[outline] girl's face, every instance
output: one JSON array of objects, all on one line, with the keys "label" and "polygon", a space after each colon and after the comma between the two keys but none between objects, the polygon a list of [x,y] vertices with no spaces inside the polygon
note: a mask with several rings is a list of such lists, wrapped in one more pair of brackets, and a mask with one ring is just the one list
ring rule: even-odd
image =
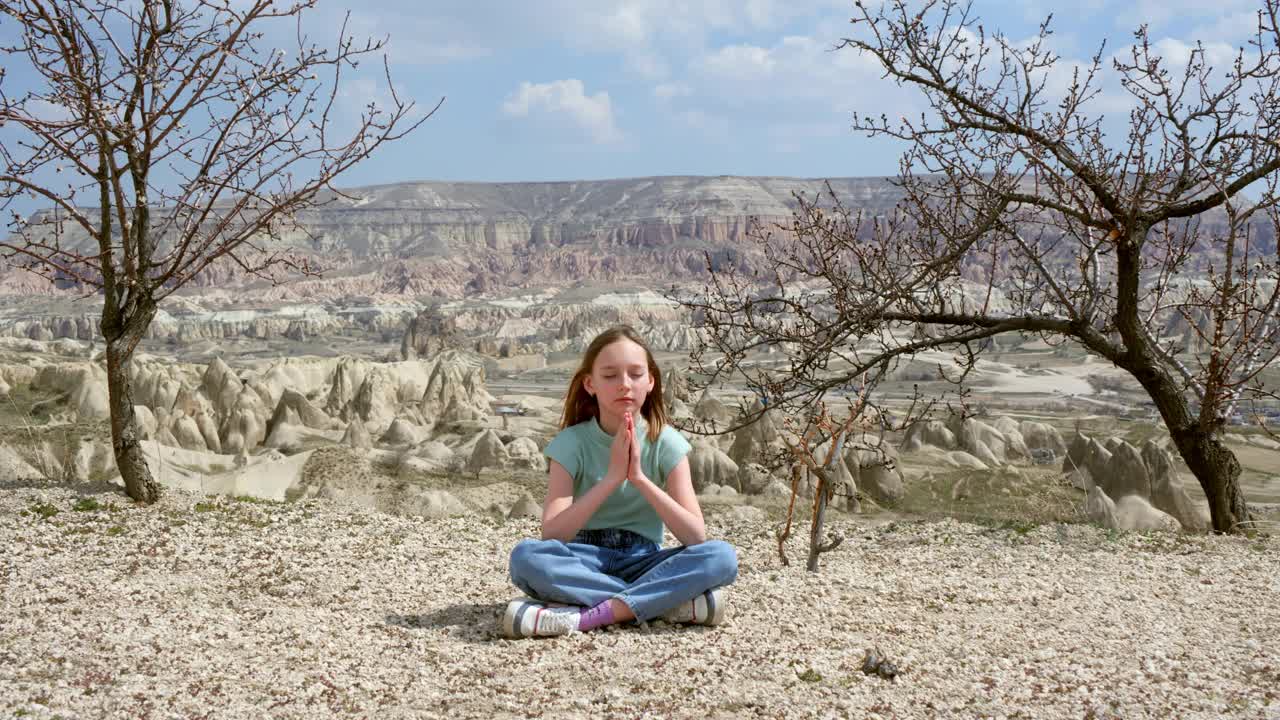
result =
[{"label": "girl's face", "polygon": [[611,418],[621,418],[626,411],[638,416],[647,396],[654,386],[654,378],[650,375],[645,348],[630,340],[624,338],[615,341],[604,347],[596,358],[590,374],[584,380],[585,389],[596,397],[602,415]]}]

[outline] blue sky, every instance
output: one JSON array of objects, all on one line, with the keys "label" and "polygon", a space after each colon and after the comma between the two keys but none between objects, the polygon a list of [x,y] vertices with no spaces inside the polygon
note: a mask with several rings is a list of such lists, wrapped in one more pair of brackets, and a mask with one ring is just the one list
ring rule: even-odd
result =
[{"label": "blue sky", "polygon": [[[827,177],[895,174],[899,147],[850,132],[851,111],[898,114],[920,108],[916,96],[880,78],[877,66],[850,50],[830,51],[851,29],[852,0],[386,0],[323,0],[306,24],[317,41],[333,37],[344,12],[351,11],[351,27],[358,35],[389,36],[389,59],[398,91],[428,108],[445,96],[442,108],[414,134],[347,174],[341,186],[420,180],[507,181],[590,179],[677,174]],[[974,13],[1012,38],[1029,38],[1046,14],[1055,14],[1053,46],[1067,63],[1087,59],[1107,37],[1109,53],[1122,50],[1138,24],[1147,22],[1158,46],[1176,57],[1197,37],[1223,58],[1244,40],[1255,23],[1256,2],[1238,1],[1145,0],[1008,3],[978,0]],[[345,99],[352,106],[386,97],[380,74],[369,71],[346,86]]]},{"label": "blue sky", "polygon": [[[367,0],[352,10],[355,28],[390,36],[390,56],[396,85],[423,105],[447,97],[439,112],[412,137],[349,175],[348,184],[427,179],[494,181],[582,179],[679,174],[780,175],[814,177],[895,174],[899,148],[849,131],[851,111],[898,113],[918,106],[911,94],[880,78],[876,67],[850,50],[830,51],[849,32],[852,3],[844,0],[557,0],[539,2]],[[1029,37],[1046,14],[1054,13],[1054,47],[1065,60],[1086,60],[1105,36],[1110,53],[1126,47],[1140,22],[1175,56],[1197,37],[1222,52],[1242,43],[1255,24],[1256,3],[1231,0],[1207,3],[1184,0],[1081,0],[1033,3],[976,2],[975,10],[988,28],[997,27],[1013,38]]]}]

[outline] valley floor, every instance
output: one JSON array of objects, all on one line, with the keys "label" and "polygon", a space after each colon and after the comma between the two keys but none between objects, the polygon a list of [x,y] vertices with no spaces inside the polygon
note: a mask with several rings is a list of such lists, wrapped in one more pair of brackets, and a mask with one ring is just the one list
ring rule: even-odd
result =
[{"label": "valley floor", "polygon": [[[729,620],[717,629],[656,624],[550,639],[511,641],[498,635],[498,618],[514,591],[506,576],[508,553],[518,540],[536,533],[535,521],[472,516],[443,519],[398,517],[323,501],[280,504],[168,491],[158,505],[138,509],[112,490],[0,482],[0,716],[40,718],[606,717],[1141,718],[1280,718],[1280,540],[1109,532],[1083,525],[1048,524],[1004,529],[947,521],[870,524],[841,516],[833,524],[847,538],[816,574],[805,572],[802,540],[789,543],[790,567],[780,564],[772,524],[758,515],[708,505],[710,533],[737,545],[740,578],[728,591]],[[860,672],[865,649],[873,647],[897,663],[903,674],[889,682]]]}]

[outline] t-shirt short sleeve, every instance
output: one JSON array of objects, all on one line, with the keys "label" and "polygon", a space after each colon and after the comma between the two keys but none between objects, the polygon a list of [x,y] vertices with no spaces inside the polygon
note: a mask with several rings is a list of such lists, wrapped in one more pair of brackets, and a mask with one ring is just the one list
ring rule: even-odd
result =
[{"label": "t-shirt short sleeve", "polygon": [[566,428],[555,436],[543,451],[544,455],[550,459],[555,461],[564,467],[571,477],[577,478],[581,466],[580,453],[580,443],[573,433],[571,428]]},{"label": "t-shirt short sleeve", "polygon": [[664,485],[669,474],[691,450],[691,445],[688,441],[679,431],[674,428],[668,426],[663,428],[659,438],[659,445],[658,462],[661,475],[660,482]]}]

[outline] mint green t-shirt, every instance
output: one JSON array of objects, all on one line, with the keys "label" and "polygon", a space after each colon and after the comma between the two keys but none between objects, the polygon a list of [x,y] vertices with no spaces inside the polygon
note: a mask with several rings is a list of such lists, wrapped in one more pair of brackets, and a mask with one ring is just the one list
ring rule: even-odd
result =
[{"label": "mint green t-shirt", "polygon": [[[606,433],[594,418],[564,429],[554,437],[544,450],[544,455],[562,465],[574,479],[573,499],[579,498],[597,483],[602,481],[607,473],[613,436]],[[623,528],[644,536],[661,546],[665,527],[657,513],[640,492],[628,481],[624,481],[601,505],[586,523],[583,529]],[[673,427],[665,425],[655,443],[647,438],[647,425],[642,417],[636,416],[636,429],[640,444],[641,466],[646,476],[659,487],[664,488],[668,475],[691,449],[690,443]]]}]

